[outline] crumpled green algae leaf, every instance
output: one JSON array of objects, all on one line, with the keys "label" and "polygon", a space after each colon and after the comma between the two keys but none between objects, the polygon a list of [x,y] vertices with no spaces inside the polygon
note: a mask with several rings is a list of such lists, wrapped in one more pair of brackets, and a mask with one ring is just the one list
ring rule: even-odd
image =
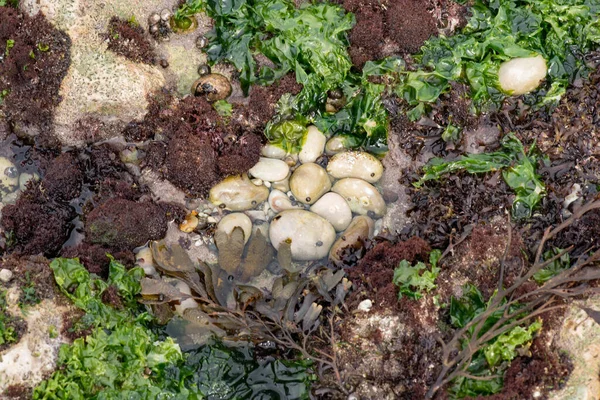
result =
[{"label": "crumpled green algae leaf", "polygon": [[424,262],[419,262],[412,266],[407,260],[402,260],[399,266],[394,270],[393,283],[399,287],[399,299],[404,295],[416,300],[422,297],[424,292],[428,292],[432,290],[436,287],[435,281],[441,269],[437,265],[441,255],[441,251],[437,250],[433,250],[430,254],[430,270]]},{"label": "crumpled green algae leaf", "polygon": [[426,181],[439,179],[443,176],[454,172],[465,171],[469,173],[483,173],[502,170],[502,176],[510,188],[514,190],[516,195],[512,207],[512,214],[515,219],[529,218],[546,193],[546,188],[536,172],[536,165],[539,158],[535,144],[526,152],[521,142],[514,134],[510,133],[502,139],[502,150],[492,153],[474,154],[464,155],[453,161],[448,161],[438,158],[431,159],[423,169],[424,174],[418,181],[413,184],[417,188],[421,187]]}]

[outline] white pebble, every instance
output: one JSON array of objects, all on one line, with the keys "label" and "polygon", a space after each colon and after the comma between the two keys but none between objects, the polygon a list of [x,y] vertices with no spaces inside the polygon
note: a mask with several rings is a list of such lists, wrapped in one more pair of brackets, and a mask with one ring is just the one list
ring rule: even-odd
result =
[{"label": "white pebble", "polygon": [[336,179],[351,178],[355,178],[362,179],[370,183],[377,182],[382,176],[384,167],[381,162],[374,156],[366,152],[354,151],[349,151],[334,155],[330,160],[327,166],[327,172]]},{"label": "white pebble", "polygon": [[304,164],[305,163],[312,163],[316,161],[323,153],[325,147],[326,139],[325,135],[315,126],[311,125],[308,129],[307,135],[303,146],[299,154],[299,161]]},{"label": "white pebble", "polygon": [[0,281],[7,283],[11,281],[13,277],[13,273],[11,270],[5,269],[1,269],[0,272]]},{"label": "white pebble", "polygon": [[527,93],[533,91],[540,85],[541,81],[545,78],[548,71],[546,60],[540,55],[533,57],[528,57],[516,58],[502,63],[499,69],[498,74],[500,85],[503,91],[515,96]]},{"label": "white pebble", "polygon": [[281,159],[285,158],[286,154],[287,154],[286,151],[276,146],[270,144],[266,144],[261,150],[261,155],[268,158]]},{"label": "white pebble", "polygon": [[309,210],[324,218],[330,222],[336,231],[340,232],[346,229],[352,220],[352,212],[349,205],[343,197],[336,193],[330,192],[324,195],[315,203],[311,207]]},{"label": "white pebble", "polygon": [[348,203],[353,212],[362,215],[371,215],[376,218],[382,218],[386,211],[386,205],[384,199],[376,188],[372,185],[364,180],[353,178],[346,178],[339,181],[333,186],[332,191],[342,196]]},{"label": "white pebble", "polygon": [[360,303],[359,304],[357,308],[357,311],[364,312],[368,313],[371,309],[372,307],[372,301],[368,299],[366,300],[364,300]]},{"label": "white pebble", "polygon": [[251,168],[248,172],[254,177],[260,179],[264,181],[275,182],[280,181],[284,179],[288,176],[290,170],[288,165],[283,161],[276,159],[261,157],[258,163]]},{"label": "white pebble", "polygon": [[314,261],[326,257],[336,237],[335,231],[333,227],[328,221],[314,213],[303,210],[287,210],[277,215],[272,221],[270,225],[269,232],[271,242],[277,250],[284,241],[291,241],[291,248],[292,258],[299,261]]}]

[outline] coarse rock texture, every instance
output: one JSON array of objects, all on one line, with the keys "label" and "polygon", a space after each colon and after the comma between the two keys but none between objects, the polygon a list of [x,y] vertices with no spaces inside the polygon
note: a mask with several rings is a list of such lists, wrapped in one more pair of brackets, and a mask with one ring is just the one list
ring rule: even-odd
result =
[{"label": "coarse rock texture", "polygon": [[54,117],[55,133],[62,145],[79,146],[95,141],[117,135],[129,121],[144,117],[148,103],[146,96],[164,85],[166,81],[158,68],[132,62],[107,50],[108,44],[103,37],[111,17],[116,16],[127,19],[133,15],[146,16],[153,10],[164,6],[161,1],[124,1],[115,0],[101,3],[88,0],[26,0],[21,2],[20,7],[32,16],[41,10],[57,28],[65,31],[72,41],[71,52],[71,65],[60,89],[62,100],[56,109]]},{"label": "coarse rock texture", "polygon": [[[69,341],[60,333],[63,323],[62,314],[69,310],[70,306],[60,305],[51,300],[44,300],[39,304],[28,308],[25,317],[27,325],[27,331],[17,344],[0,353],[0,393],[12,386],[22,385],[28,388],[34,387],[55,370],[58,357],[58,352],[60,345]],[[19,289],[14,287],[7,293],[7,298],[12,304],[8,311],[15,315],[20,315],[21,311],[17,303]],[[50,333],[50,328],[54,333]]]},{"label": "coarse rock texture", "polygon": [[[55,370],[60,345],[69,341],[66,337],[60,334],[63,323],[62,314],[72,309],[59,294],[54,281],[53,273],[46,258],[38,256],[24,257],[10,256],[3,258],[0,262],[1,267],[12,271],[15,277],[10,283],[0,286],[0,290],[6,290],[6,313],[12,318],[23,319],[23,323],[26,329],[18,333],[20,337],[17,343],[2,348],[0,356],[0,398],[12,398],[19,393],[23,395],[18,399],[32,398],[24,395]],[[34,302],[22,292],[25,287],[34,288]]]},{"label": "coarse rock texture", "polygon": [[143,245],[149,240],[157,240],[162,238],[167,230],[167,218],[163,209],[151,202],[136,202],[129,200],[116,198],[108,200],[100,206],[95,208],[87,215],[85,224],[86,240],[93,244],[105,245],[116,249],[129,250]]},{"label": "coarse rock texture", "polygon": [[598,400],[600,392],[600,365],[598,361],[600,357],[600,321],[596,315],[596,321],[582,309],[595,310],[600,310],[600,296],[594,296],[584,301],[580,301],[570,306],[566,313],[560,332],[559,346],[570,356],[573,363],[573,371],[569,378],[565,387],[550,396],[551,400]]},{"label": "coarse rock texture", "polygon": [[386,232],[395,235],[399,234],[408,223],[407,212],[410,207],[410,197],[407,193],[406,186],[400,182],[402,177],[403,171],[414,163],[401,146],[398,136],[390,135],[388,139],[388,145],[389,151],[383,159],[384,172],[378,184],[381,189],[382,195],[387,205],[387,211],[383,217],[383,225]]}]

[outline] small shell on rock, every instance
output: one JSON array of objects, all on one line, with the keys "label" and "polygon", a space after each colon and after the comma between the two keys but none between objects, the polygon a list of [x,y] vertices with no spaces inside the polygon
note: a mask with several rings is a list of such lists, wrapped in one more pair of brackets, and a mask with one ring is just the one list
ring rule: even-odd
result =
[{"label": "small shell on rock", "polygon": [[372,219],[367,216],[357,216],[352,221],[348,227],[334,243],[331,248],[329,256],[330,260],[337,262],[340,261],[340,258],[344,249],[350,246],[354,249],[357,250],[364,246],[365,240],[370,238],[373,232],[374,223]]},{"label": "small shell on rock", "polygon": [[243,211],[252,209],[267,199],[269,195],[269,191],[264,185],[257,186],[252,183],[246,174],[229,176],[209,190],[209,201],[215,205],[227,208],[233,211]]},{"label": "small shell on rock", "polygon": [[331,181],[324,168],[314,163],[306,163],[298,167],[292,174],[290,178],[290,188],[295,198],[299,201],[306,204],[314,204],[317,200],[331,189]]},{"label": "small shell on rock", "polygon": [[269,230],[270,241],[277,250],[284,241],[290,243],[292,258],[299,261],[309,261],[318,260],[326,257],[335,239],[336,234],[334,228],[328,221],[314,213],[303,210],[287,210],[277,215],[271,222]]},{"label": "small shell on rock", "polygon": [[165,22],[168,22],[172,14],[170,10],[165,8],[165,9],[162,10],[160,14],[160,19]]},{"label": "small shell on rock", "polygon": [[383,165],[378,159],[369,153],[357,151],[349,151],[336,154],[330,160],[327,166],[327,172],[336,179],[351,178],[356,178],[364,180],[371,183],[377,182],[381,177],[383,173]]},{"label": "small shell on rock", "polygon": [[209,42],[208,38],[206,36],[202,35],[200,36],[198,36],[196,40],[196,46],[198,49],[202,49],[208,46]]},{"label": "small shell on rock", "polygon": [[244,233],[244,243],[247,243],[250,238],[252,231],[252,221],[248,216],[243,213],[232,213],[223,217],[219,222],[217,226],[217,230],[222,232],[228,235],[230,235],[236,227],[240,227]]},{"label": "small shell on rock", "polygon": [[264,181],[274,182],[279,181],[284,179],[288,176],[290,169],[288,165],[283,161],[276,159],[270,158],[260,157],[258,163],[252,167],[249,171],[250,174],[256,178],[262,179]]},{"label": "small shell on rock", "polygon": [[276,213],[279,213],[286,210],[295,209],[302,209],[302,207],[298,205],[294,205],[287,195],[283,192],[278,190],[272,190],[269,196],[268,200],[270,208]]},{"label": "small shell on rock", "polygon": [[287,154],[285,150],[278,147],[270,144],[266,144],[261,150],[261,155],[265,157],[278,159],[282,160],[281,159],[285,158],[286,154]]},{"label": "small shell on rock", "polygon": [[160,16],[157,12],[152,12],[148,18],[148,22],[149,26],[152,26],[157,24],[161,21],[161,17]]},{"label": "small shell on rock", "polygon": [[198,227],[199,223],[198,214],[196,211],[192,211],[192,212],[186,215],[184,222],[179,225],[179,229],[184,232],[186,233],[190,233],[192,232]]},{"label": "small shell on rock", "polygon": [[0,157],[0,189],[9,189],[11,190],[19,184],[19,174],[18,170],[11,160],[5,157]]},{"label": "small shell on rock", "polygon": [[386,205],[382,196],[374,186],[364,180],[353,178],[346,178],[340,180],[333,186],[332,191],[339,194],[347,201],[352,211],[357,214],[364,215],[369,215],[378,218],[382,217],[386,211]]},{"label": "small shell on rock", "polygon": [[215,73],[211,73],[201,77],[192,84],[191,90],[193,95],[198,97],[203,96],[210,102],[212,102],[225,99],[231,95],[232,89],[230,82],[225,76]]},{"label": "small shell on rock", "polygon": [[345,143],[344,145],[344,140],[340,137],[339,136],[335,136],[327,141],[325,148],[325,151],[327,155],[333,155],[341,152],[346,150]]},{"label": "small shell on rock", "polygon": [[325,136],[316,126],[312,125],[308,127],[307,135],[303,146],[299,154],[299,161],[304,164],[305,163],[314,163],[323,153],[326,141]]},{"label": "small shell on rock", "polygon": [[352,219],[352,212],[348,204],[344,198],[337,193],[329,192],[324,195],[315,203],[314,203],[309,210],[324,218],[330,222],[336,231],[342,231],[348,227]]},{"label": "small shell on rock", "polygon": [[212,71],[210,66],[207,64],[203,64],[198,67],[198,73],[200,76],[204,76],[210,74],[211,74]]}]

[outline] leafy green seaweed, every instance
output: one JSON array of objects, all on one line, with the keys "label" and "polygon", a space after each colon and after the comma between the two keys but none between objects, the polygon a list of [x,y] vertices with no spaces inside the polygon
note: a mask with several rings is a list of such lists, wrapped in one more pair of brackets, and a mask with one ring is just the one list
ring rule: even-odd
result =
[{"label": "leafy green seaweed", "polygon": [[[230,348],[218,343],[186,353],[182,352],[178,344],[162,333],[160,328],[153,324],[152,317],[141,309],[136,298],[141,289],[140,282],[143,272],[139,267],[128,270],[111,258],[109,277],[106,282],[90,274],[78,260],[60,258],[52,261],[51,266],[57,283],[63,293],[79,308],[86,312],[87,320],[94,329],[89,336],[76,339],[71,345],[63,345],[59,351],[58,368],[54,374],[34,389],[33,399],[172,399],[191,400],[215,397],[226,399],[259,398],[266,396],[274,398],[307,399],[310,382],[313,378],[307,371],[308,364],[301,362],[272,361],[259,363],[253,358],[252,347]],[[116,287],[124,307],[117,309],[102,302],[102,294],[111,286]]]},{"label": "leafy green seaweed", "polygon": [[[513,359],[531,343],[535,333],[541,330],[542,322],[538,320],[526,327],[516,326],[486,343],[486,345],[474,354],[466,372],[470,375],[478,377],[478,379],[474,379],[464,376],[460,376],[453,381],[448,393],[454,398],[462,398],[470,396],[476,397],[482,395],[488,395],[500,392],[503,386],[503,375]],[[469,285],[464,288],[464,295],[460,298],[451,297],[450,312],[451,323],[454,327],[459,329],[464,327],[475,318],[486,311],[494,298],[494,295],[486,303],[481,293],[475,286]],[[482,328],[478,333],[479,337],[483,335],[497,323],[503,317],[503,312],[499,310],[491,314],[485,321]],[[520,306],[516,304],[509,307],[509,313],[517,312]],[[471,337],[475,332],[472,326],[467,332]],[[469,344],[465,341],[463,347]],[[506,324],[512,323],[510,319]]]},{"label": "leafy green seaweed", "polygon": [[[407,114],[414,121],[427,112],[429,104],[436,102],[441,94],[449,90],[453,81],[470,86],[475,111],[499,104],[508,95],[499,88],[498,70],[501,63],[516,57],[543,55],[549,67],[546,83],[539,90],[525,96],[525,102],[538,107],[557,103],[569,83],[588,72],[582,56],[600,43],[600,0],[476,0],[470,10],[472,14],[466,27],[452,37],[439,36],[429,40],[414,58],[415,62],[409,71],[400,58],[366,63],[362,75],[351,71],[347,33],[355,24],[354,17],[339,6],[325,2],[304,2],[299,8],[290,0],[187,0],[175,14],[175,20],[204,10],[215,22],[214,28],[207,36],[210,43],[206,51],[210,63],[229,62],[239,71],[242,88],[246,93],[252,84],[268,85],[290,72],[295,73],[296,80],[304,86],[297,96],[286,96],[280,100],[276,117],[266,128],[266,135],[276,145],[289,150],[301,149],[303,138],[301,133],[308,123],[315,123],[327,136],[341,135],[348,147],[362,147],[377,154],[387,152],[388,114],[382,102],[383,96],[394,93],[413,107]],[[326,112],[327,92],[334,89],[343,91],[348,103],[336,112]],[[444,133],[444,140],[455,140],[461,128],[449,125]],[[371,77],[385,75],[380,84],[373,83]]]},{"label": "leafy green seaweed", "polygon": [[400,287],[399,298],[405,295],[415,300],[419,299],[423,296],[423,292],[428,292],[436,288],[435,281],[441,269],[437,265],[441,255],[441,250],[434,250],[430,253],[429,260],[432,269],[428,269],[424,262],[419,262],[412,267],[407,260],[402,260],[397,268],[394,270],[393,283]]},{"label": "leafy green seaweed", "polygon": [[471,87],[471,96],[476,107],[498,104],[507,95],[501,91],[498,79],[498,70],[501,63],[513,58],[542,55],[548,63],[547,83],[534,93],[525,96],[526,103],[539,106],[556,104],[565,91],[568,84],[586,73],[588,69],[583,60],[583,55],[596,47],[600,42],[600,0],[476,0],[470,10],[472,14],[466,27],[459,33],[451,37],[440,36],[427,41],[415,58],[417,65],[416,71],[407,72],[396,92],[410,104],[420,108],[411,117],[416,120],[426,110],[421,103],[432,103],[443,93],[449,90],[451,82],[461,82]]},{"label": "leafy green seaweed", "polygon": [[525,152],[523,145],[515,135],[511,133],[503,137],[501,150],[493,153],[473,154],[465,155],[453,161],[445,161],[439,158],[433,158],[423,169],[424,175],[413,185],[418,188],[422,187],[423,183],[430,180],[438,180],[444,175],[459,171],[464,171],[474,174],[502,170],[502,176],[509,187],[515,191],[516,195],[512,207],[512,214],[515,219],[530,218],[533,211],[546,193],[545,187],[536,172],[536,166],[538,158],[535,145],[532,145],[528,152]]}]

